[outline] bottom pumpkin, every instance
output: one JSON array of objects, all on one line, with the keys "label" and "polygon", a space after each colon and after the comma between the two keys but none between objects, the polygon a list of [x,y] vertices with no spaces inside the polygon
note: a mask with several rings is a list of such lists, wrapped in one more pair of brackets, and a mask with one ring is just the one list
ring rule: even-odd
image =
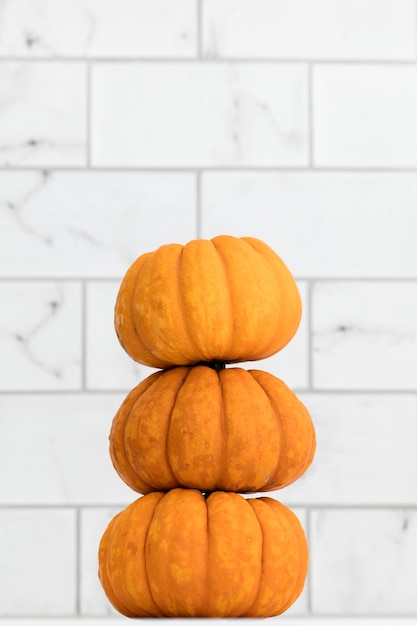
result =
[{"label": "bottom pumpkin", "polygon": [[301,524],[293,512],[277,501],[267,497],[247,499],[238,494],[230,492],[214,492],[207,496],[197,490],[176,488],[166,493],[153,492],[138,499],[113,518],[104,533],[99,547],[99,577],[108,599],[119,612],[129,617],[272,617],[287,610],[301,593],[307,573],[308,551],[306,539]]}]

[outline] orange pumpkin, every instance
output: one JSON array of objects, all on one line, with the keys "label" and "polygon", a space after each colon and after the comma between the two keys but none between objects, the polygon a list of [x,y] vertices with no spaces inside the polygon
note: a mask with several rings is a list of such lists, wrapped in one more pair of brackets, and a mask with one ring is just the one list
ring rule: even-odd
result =
[{"label": "orange pumpkin", "polygon": [[229,368],[218,371],[207,366],[180,367],[154,373],[143,381],[129,393],[114,418],[110,435],[110,454],[116,471],[131,488],[142,493],[179,487],[195,488],[205,491],[220,490],[242,492],[268,491],[284,487],[299,478],[311,463],[315,449],[315,433],[313,423],[305,406],[283,382],[269,373],[257,370],[247,371],[241,368]]},{"label": "orange pumpkin", "polygon": [[308,550],[304,532],[296,516],[282,504],[270,498],[246,499],[235,493],[215,492],[206,497],[196,490],[175,489],[167,493],[154,492],[136,500],[112,520],[103,535],[99,550],[99,575],[105,592],[116,610],[129,617],[267,617],[281,614],[295,601],[302,591],[307,572]]},{"label": "orange pumpkin", "polygon": [[239,238],[222,235],[209,240],[200,239],[191,241],[184,246],[177,244],[167,244],[154,251],[142,255],[132,264],[121,283],[115,306],[115,328],[122,346],[133,359],[145,365],[164,369],[172,366],[214,361],[235,362],[263,359],[277,352],[287,344],[297,330],[301,315],[301,300],[294,278],[278,255],[262,241],[249,237]]}]

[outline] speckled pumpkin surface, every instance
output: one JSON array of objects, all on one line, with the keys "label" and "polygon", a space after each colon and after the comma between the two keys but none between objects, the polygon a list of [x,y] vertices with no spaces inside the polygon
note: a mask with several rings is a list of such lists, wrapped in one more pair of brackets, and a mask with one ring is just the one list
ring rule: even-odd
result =
[{"label": "speckled pumpkin surface", "polygon": [[115,328],[122,346],[134,360],[150,366],[164,369],[172,366],[214,361],[235,362],[263,359],[277,352],[289,342],[298,328],[301,315],[301,300],[294,278],[282,260],[268,245],[257,239],[248,237],[239,238],[222,235],[209,240],[201,239],[190,241],[184,246],[177,244],[166,244],[155,251],[141,255],[130,267],[121,283],[115,306]]},{"label": "speckled pumpkin surface", "polygon": [[246,499],[235,493],[215,492],[206,497],[195,489],[175,489],[167,493],[153,492],[136,500],[110,522],[101,540],[99,551],[99,575],[104,589],[110,601],[119,612],[129,617],[266,617],[281,614],[295,601],[302,591],[307,571],[308,551],[304,533],[296,516],[282,504],[270,498]]},{"label": "speckled pumpkin surface", "polygon": [[304,405],[281,380],[266,372],[232,367],[218,371],[206,366],[180,367],[155,373],[143,381],[129,393],[114,418],[110,435],[110,454],[116,471],[129,486],[140,493],[184,487],[210,491],[220,490],[242,492],[268,491],[281,488],[293,482],[303,474],[312,461],[315,450],[315,430],[310,416]]}]

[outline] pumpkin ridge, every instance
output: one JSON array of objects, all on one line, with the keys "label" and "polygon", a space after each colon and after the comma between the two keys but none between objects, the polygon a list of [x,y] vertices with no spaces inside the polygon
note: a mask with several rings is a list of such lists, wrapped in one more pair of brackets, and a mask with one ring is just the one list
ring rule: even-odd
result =
[{"label": "pumpkin ridge", "polygon": [[281,468],[280,469],[283,448],[285,443],[285,439],[281,422],[281,419],[278,410],[267,391],[252,373],[253,370],[249,372],[258,384],[261,390],[267,399],[271,407],[271,410],[276,420],[277,427],[279,434],[279,450],[278,461],[275,466],[274,471],[269,477],[263,488],[267,491],[274,487],[276,480]]},{"label": "pumpkin ridge", "polygon": [[[182,269],[184,252],[185,246],[183,246],[180,254],[178,258],[178,272],[176,273],[178,285],[178,289],[179,295],[178,301],[181,308],[178,317],[183,320],[185,330],[194,348],[196,354],[201,353],[201,349],[197,343],[193,334],[189,319],[187,315],[185,315],[186,311],[186,306],[184,300],[184,286],[182,277],[183,275]],[[183,359],[185,364],[191,360],[182,354]],[[192,358],[191,361],[195,361],[197,360]],[[178,353],[180,348],[177,348]]]},{"label": "pumpkin ridge", "polygon": [[[99,577],[105,590],[109,598],[116,609],[124,615],[128,617],[136,617],[135,613],[119,600],[119,598],[114,588],[109,571],[109,561],[108,556],[110,549],[116,523],[120,518],[120,511],[111,521],[102,537],[99,548]],[[100,554],[101,550],[103,554],[100,559]],[[106,590],[106,588],[109,588],[110,594]]]},{"label": "pumpkin ridge", "polygon": [[[117,422],[121,421],[120,428],[119,439],[120,445],[123,449],[124,455],[129,467],[134,474],[135,479],[140,481],[145,487],[145,492],[149,492],[153,489],[152,485],[141,477],[131,463],[127,453],[125,442],[125,435],[127,426],[131,419],[136,403],[143,394],[154,385],[161,376],[161,372],[156,372],[136,386],[135,390],[139,391],[142,386],[153,377],[152,381],[143,393],[140,393],[139,397],[135,396],[132,403],[128,403],[127,419],[121,419],[119,414],[122,409],[125,408],[129,398],[129,394],[125,399],[122,405],[116,414],[113,424],[119,428],[119,424]],[[119,448],[119,445],[114,445],[114,441],[110,447],[111,457],[115,468],[118,474],[122,476],[119,470],[119,460],[117,457],[117,452]],[[123,471],[123,479],[133,490],[137,491],[137,483],[130,480],[130,476],[128,479]],[[112,427],[111,433],[114,432]]]},{"label": "pumpkin ridge", "polygon": [[[123,602],[117,594],[115,594],[116,598],[122,605],[127,606],[129,611],[133,613],[136,618],[138,615],[138,609],[135,602],[133,601],[127,588],[125,577],[125,571],[123,567],[120,570],[121,575],[121,579],[119,583],[123,593],[127,598],[130,606],[128,606]],[[118,525],[122,523],[122,528],[126,526],[126,522],[128,522],[132,516],[134,507],[130,506],[125,510],[129,510],[128,515],[121,517],[117,517],[115,524],[114,524],[108,549],[108,554],[111,555],[113,548],[113,543],[115,539],[115,536]],[[110,584],[113,590],[112,579],[109,577]],[[143,610],[146,615],[150,615],[147,611]],[[120,540],[119,536],[117,539]],[[140,612],[142,609],[140,607]]]},{"label": "pumpkin ridge", "polygon": [[[155,355],[151,349],[146,344],[141,334],[137,333],[136,323],[134,322],[135,318],[135,298],[130,296],[130,312],[133,329],[133,336],[135,341],[139,346],[140,351],[142,351],[150,353],[154,362],[154,367],[166,367],[167,363],[165,360]],[[145,266],[150,263],[154,256],[154,252],[149,252],[145,258],[139,270],[135,276],[135,284],[132,291],[133,295],[136,291],[137,285]]]},{"label": "pumpkin ridge", "polygon": [[192,370],[184,366],[185,374],[180,385],[177,390],[172,406],[171,413],[168,423],[167,431],[165,437],[165,455],[166,461],[168,468],[172,475],[175,479],[178,484],[178,487],[182,487],[182,485],[178,478],[173,469],[170,461],[169,444],[169,435],[171,428],[172,423],[171,416],[177,401],[178,396],[186,381],[191,371]]},{"label": "pumpkin ridge", "polygon": [[[216,251],[218,255],[222,265],[224,269],[224,273],[227,285],[227,289],[229,308],[228,306],[229,316],[228,314],[229,321],[228,325],[229,329],[229,340],[227,348],[225,351],[225,354],[229,353],[232,349],[233,343],[233,310],[234,308],[231,294],[232,287],[229,275],[228,268],[225,258],[219,248],[216,244],[216,238],[212,238],[214,239],[210,240]],[[219,361],[232,362],[233,359],[230,360],[222,358]]]},{"label": "pumpkin ridge", "polygon": [[300,534],[295,532],[293,520],[296,519],[301,530],[302,528],[298,519],[292,511],[277,501],[271,501],[271,499],[263,497],[259,499],[271,508],[279,508],[280,512],[286,519],[288,528],[289,528],[297,546],[298,550],[297,549],[298,562],[297,575],[294,581],[292,592],[288,597],[287,601],[281,606],[278,614],[284,613],[295,601],[299,596],[303,588],[305,577],[300,566],[301,557],[307,549],[307,560],[308,558],[308,546],[306,540],[303,542],[300,541]]},{"label": "pumpkin ridge", "polygon": [[[228,432],[225,416],[225,397],[223,385],[223,376],[221,376],[221,372],[217,372],[217,378],[218,378],[221,397],[221,413],[219,422],[221,431],[221,446],[220,459],[218,473],[216,479],[216,484],[220,485],[221,479],[224,471],[225,465],[224,459],[227,457],[226,450],[225,451]],[[221,490],[221,487],[219,486],[217,490]]]},{"label": "pumpkin ridge", "polygon": [[262,538],[261,551],[261,570],[259,578],[258,588],[255,595],[254,599],[250,605],[241,613],[240,617],[244,617],[247,613],[251,611],[253,606],[256,605],[260,591],[261,591],[265,566],[264,567],[265,560],[264,556],[265,552],[264,543],[264,532],[263,527],[259,519],[255,509],[252,505],[252,500],[247,500],[248,504],[250,505],[259,525],[261,533]]},{"label": "pumpkin ridge", "polygon": [[154,597],[150,583],[149,576],[149,569],[147,563],[147,555],[146,553],[148,536],[153,520],[154,520],[156,511],[159,505],[162,500],[163,496],[157,503],[153,511],[152,516],[148,525],[145,536],[144,541],[144,552],[143,556],[144,560],[144,567],[146,575],[146,578],[149,590],[150,595],[155,605],[160,612],[160,617],[167,617],[160,609],[158,604]]},{"label": "pumpkin ridge", "polygon": [[[283,284],[287,287],[285,296],[289,299],[289,290],[291,294],[291,300],[298,299],[299,310],[297,318],[293,320],[291,333],[287,333],[289,338],[284,343],[280,342],[280,347],[276,349],[276,334],[270,337],[269,341],[265,344],[263,352],[250,360],[260,360],[271,356],[285,347],[294,336],[299,326],[302,313],[302,303],[298,288],[293,275],[281,257],[267,244],[261,240],[251,237],[241,237],[253,250],[258,255],[262,258],[267,265],[271,268],[279,283],[281,283],[281,270],[286,276],[287,280]],[[282,318],[283,307],[280,307],[280,313],[279,317]],[[272,256],[272,261],[267,255]],[[294,308],[294,302],[292,302],[292,308]],[[289,277],[292,281],[287,281]]]}]

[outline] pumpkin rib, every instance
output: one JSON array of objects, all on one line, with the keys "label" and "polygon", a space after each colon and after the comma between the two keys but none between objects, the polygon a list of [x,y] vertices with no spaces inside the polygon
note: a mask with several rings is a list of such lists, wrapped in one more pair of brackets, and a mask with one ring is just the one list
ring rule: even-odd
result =
[{"label": "pumpkin rib", "polygon": [[[169,436],[171,428],[172,420],[171,421],[172,410],[167,423],[167,431],[165,434],[165,457],[168,468],[178,484],[178,486],[182,486],[181,482],[175,472],[171,464],[169,446]],[[172,406],[175,407],[179,394],[185,383],[191,370],[186,371],[185,375],[182,380],[181,384],[178,386]]]},{"label": "pumpkin rib", "polygon": [[216,238],[211,240],[211,243],[215,249],[218,256],[221,262],[224,273],[225,282],[227,286],[226,292],[227,294],[228,309],[228,313],[227,318],[228,318],[229,336],[227,347],[224,351],[224,354],[221,360],[224,362],[232,362],[231,360],[227,359],[226,354],[232,350],[233,342],[233,333],[234,319],[233,312],[234,308],[231,293],[232,295],[232,284],[229,273],[227,264],[224,256],[221,252],[216,244]]},{"label": "pumpkin rib", "polygon": [[[276,385],[277,381],[282,391],[286,391],[296,403],[296,410],[300,408],[306,418],[303,424],[303,435],[305,435],[308,426],[311,436],[310,447],[306,456],[304,453],[304,458],[294,463],[294,459],[287,478],[282,486],[274,486],[276,481],[283,469],[283,459],[280,457],[272,478],[273,482],[270,481],[270,487],[264,491],[283,488],[292,484],[305,473],[313,459],[316,447],[316,440],[314,427],[309,413],[306,407],[283,381],[272,377],[270,373],[259,370],[250,370],[250,372],[257,381],[270,401],[273,412],[276,417],[282,435],[281,442],[281,451],[287,453],[284,445],[286,440],[285,433],[285,428],[283,425],[283,420],[278,408],[279,404],[275,401],[274,397],[269,388],[269,379]],[[292,415],[288,414],[286,420],[291,419]]]},{"label": "pumpkin rib", "polygon": [[[307,573],[307,566],[305,573],[300,566],[303,558],[308,562],[308,547],[305,535],[301,525],[298,519],[292,511],[277,501],[263,497],[259,499],[272,509],[277,508],[287,521],[287,525],[291,532],[295,540],[295,544],[297,547],[297,555],[298,561],[297,576],[294,582],[292,593],[288,597],[287,601],[283,604],[278,614],[281,614],[287,610],[295,601],[298,598],[302,591]],[[301,534],[303,534],[304,539],[301,542]],[[300,532],[296,532],[296,528]],[[294,523],[296,521],[296,526]]]},{"label": "pumpkin rib", "polygon": [[[179,293],[178,302],[180,306],[180,310],[177,317],[183,320],[185,331],[192,345],[192,354],[188,357],[182,353],[182,360],[184,364],[197,362],[199,359],[195,358],[196,354],[200,354],[202,350],[195,338],[191,322],[187,314],[187,306],[185,300],[185,295],[187,292],[187,286],[184,280],[185,273],[183,270],[185,264],[184,259],[185,254],[184,254],[187,244],[182,249],[178,259],[178,270],[176,273],[178,292]],[[180,353],[179,346],[178,344],[178,353]]]},{"label": "pumpkin rib", "polygon": [[127,617],[134,617],[137,616],[120,601],[113,587],[108,569],[108,555],[114,530],[114,527],[121,513],[119,513],[111,520],[101,539],[99,547],[99,578],[106,594],[109,600],[116,610]]},{"label": "pumpkin rib", "polygon": [[[114,319],[115,317],[115,328],[117,336],[124,350],[135,360],[143,362],[144,357],[150,366],[162,368],[166,366],[166,361],[157,358],[147,346],[143,339],[142,333],[138,333],[135,321],[136,317],[135,310],[135,298],[132,297],[136,290],[136,286],[146,264],[150,261],[154,254],[153,252],[149,252],[138,257],[128,270],[120,286],[116,301]],[[120,309],[125,309],[128,320],[121,319]]]},{"label": "pumpkin rib", "polygon": [[162,374],[162,372],[155,372],[140,382],[126,397],[113,419],[109,438],[110,444],[110,456],[115,470],[128,486],[137,492],[139,485],[143,490],[143,494],[152,491],[152,485],[143,479],[135,470],[131,464],[126,451],[125,438],[126,428],[129,422],[137,400],[150,388],[155,384]]},{"label": "pumpkin rib", "polygon": [[[148,538],[151,526],[154,519],[156,511],[161,501],[162,501],[163,495],[157,503],[154,509],[149,523],[146,532],[144,540],[144,552],[143,556],[144,560],[144,567],[146,574],[146,579],[148,583],[149,592],[152,599],[155,604],[160,611],[159,606],[154,597],[151,586],[150,581],[149,573],[149,569],[147,561],[147,548]],[[167,617],[161,610],[160,612],[160,617]]]},{"label": "pumpkin rib", "polygon": [[[286,346],[296,333],[300,323],[302,312],[302,304],[301,299],[297,285],[293,276],[289,269],[281,258],[264,242],[258,239],[251,237],[241,237],[253,250],[257,254],[262,258],[273,271],[278,282],[284,292],[280,300],[284,302],[284,306],[280,305],[280,317],[285,322],[287,339],[283,341],[278,342],[279,347],[277,349],[277,335],[282,335],[282,324],[279,324],[277,329],[265,346],[262,354],[259,353],[250,359],[253,360],[260,360],[271,356]],[[285,314],[286,310],[290,301],[292,305],[291,309],[297,312],[297,316],[289,318]],[[282,279],[284,275],[285,280]]]},{"label": "pumpkin rib", "polygon": [[[124,445],[125,454],[129,464],[133,470],[144,483],[149,484],[150,488],[147,492],[156,491],[166,491],[172,487],[172,483],[176,481],[177,479],[170,466],[170,465],[165,453],[165,464],[169,474],[169,482],[166,484],[157,481],[155,485],[155,478],[151,483],[149,479],[151,470],[143,465],[140,474],[136,467],[136,463],[134,457],[132,458],[132,446],[128,446],[126,440],[126,434],[125,434]],[[164,377],[165,371],[160,371],[158,378],[154,382],[152,386],[148,387],[137,401],[138,403],[142,399],[146,399],[146,394],[160,395],[162,398],[164,389],[160,390],[166,382],[166,378]],[[125,427],[125,433],[129,424],[133,425],[136,419],[136,413],[132,410],[128,415]],[[170,421],[170,417],[168,414],[167,424],[167,428],[165,432],[165,450],[166,448],[166,442]],[[170,371],[175,375],[181,372],[181,368],[176,368]],[[175,398],[179,394],[177,390]],[[160,439],[164,438],[160,433]],[[146,477],[142,479],[142,474]]]},{"label": "pumpkin rib", "polygon": [[227,437],[228,431],[225,416],[225,398],[223,377],[218,375],[217,378],[219,383],[219,387],[221,396],[221,402],[220,406],[221,408],[219,421],[221,434],[221,443],[220,460],[218,469],[218,473],[216,479],[216,484],[220,485],[222,481],[222,477],[225,467],[225,458],[227,458],[226,447]]},{"label": "pumpkin rib", "polygon": [[[125,572],[124,567],[114,571],[119,574],[119,579],[116,584],[109,571],[109,578],[113,591],[116,586],[118,591],[115,595],[120,603],[128,608],[129,611],[133,613],[134,617],[138,617],[138,609],[132,600],[126,587]],[[118,548],[120,546],[120,538],[117,534],[118,528],[120,525],[124,528],[131,517],[133,509],[128,506],[123,516],[118,516],[114,525],[110,540],[108,551],[108,566],[110,563],[115,549],[113,545],[117,535]],[[122,593],[122,600],[120,597],[120,590]]]}]

